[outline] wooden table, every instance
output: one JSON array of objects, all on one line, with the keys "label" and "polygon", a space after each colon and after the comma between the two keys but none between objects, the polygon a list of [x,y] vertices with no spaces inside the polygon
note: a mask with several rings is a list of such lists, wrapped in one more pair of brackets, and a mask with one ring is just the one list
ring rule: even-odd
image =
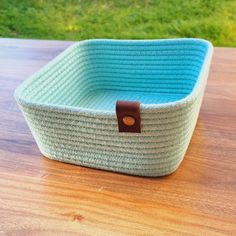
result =
[{"label": "wooden table", "polygon": [[135,177],[66,164],[61,163],[44,158],[38,149],[26,123],[13,98],[13,91],[20,83],[44,65],[71,44],[72,42],[28,40],[0,39],[0,235],[136,235],[236,235],[236,49],[224,48],[215,48],[215,52],[206,93],[197,126],[185,158],[179,169],[172,175],[160,178],[147,178]]}]

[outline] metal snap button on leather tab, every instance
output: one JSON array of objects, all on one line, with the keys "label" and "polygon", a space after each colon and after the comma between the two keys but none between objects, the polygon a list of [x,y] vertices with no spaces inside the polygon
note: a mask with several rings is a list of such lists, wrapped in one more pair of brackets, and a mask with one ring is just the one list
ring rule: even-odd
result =
[{"label": "metal snap button on leather tab", "polygon": [[119,132],[126,132],[141,133],[141,125],[140,108],[140,104],[139,102],[131,101],[117,101],[116,104],[116,117],[117,115],[118,128]]},{"label": "metal snap button on leather tab", "polygon": [[125,125],[129,126],[133,126],[135,123],[135,119],[131,116],[124,116],[122,120]]}]

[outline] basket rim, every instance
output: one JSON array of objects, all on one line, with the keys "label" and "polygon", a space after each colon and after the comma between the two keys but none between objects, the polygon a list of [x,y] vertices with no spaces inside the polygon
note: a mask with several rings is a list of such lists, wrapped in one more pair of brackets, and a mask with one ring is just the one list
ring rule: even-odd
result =
[{"label": "basket rim", "polygon": [[24,81],[15,89],[14,96],[16,100],[19,105],[26,106],[43,110],[53,111],[67,113],[80,113],[86,116],[95,117],[105,117],[115,117],[116,115],[115,110],[99,110],[72,106],[68,105],[52,104],[41,103],[36,101],[32,101],[22,96],[21,97],[21,92],[28,83],[36,76],[44,73],[50,66],[54,64],[77,47],[81,45],[93,42],[101,42],[112,43],[117,42],[121,43],[130,44],[139,42],[146,44],[146,45],[154,43],[167,42],[171,42],[175,41],[180,43],[186,41],[196,42],[200,42],[204,43],[207,47],[207,49],[203,63],[196,82],[191,92],[186,96],[179,100],[165,103],[157,104],[147,104],[141,103],[140,106],[141,112],[151,112],[149,113],[160,111],[170,111],[174,109],[183,107],[187,106],[193,102],[204,87],[207,79],[208,69],[210,63],[212,58],[214,48],[210,41],[198,38],[174,38],[170,39],[143,39],[139,40],[127,39],[93,39],[83,40],[75,43],[70,46],[50,61],[44,66]]}]

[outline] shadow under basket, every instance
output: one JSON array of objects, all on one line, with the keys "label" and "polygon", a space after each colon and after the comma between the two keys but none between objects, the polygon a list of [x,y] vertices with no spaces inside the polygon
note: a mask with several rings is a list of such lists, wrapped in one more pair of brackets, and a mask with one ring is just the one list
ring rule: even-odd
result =
[{"label": "shadow under basket", "polygon": [[[134,40],[118,40],[101,39],[97,40],[85,40],[72,45],[16,89],[15,97],[25,117],[42,154],[51,159],[69,163],[101,169],[141,176],[161,176],[170,174],[177,169],[184,157],[196,124],[206,84],[213,48],[210,42],[199,39]],[[119,132],[116,105],[117,101],[131,102],[138,101],[139,106],[137,112],[141,129],[137,132]],[[124,107],[124,113],[129,113],[129,107]]]}]

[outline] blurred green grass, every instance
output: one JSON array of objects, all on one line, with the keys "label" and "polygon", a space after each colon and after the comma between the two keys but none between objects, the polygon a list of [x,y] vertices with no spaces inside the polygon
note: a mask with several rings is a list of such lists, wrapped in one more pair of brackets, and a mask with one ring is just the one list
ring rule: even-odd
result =
[{"label": "blurred green grass", "polygon": [[111,1],[101,0],[43,0],[0,0],[0,36],[4,37],[48,39],[77,40],[93,38],[149,39],[158,38],[197,37],[211,40],[215,46],[236,46],[236,0],[134,0],[115,0]]}]

